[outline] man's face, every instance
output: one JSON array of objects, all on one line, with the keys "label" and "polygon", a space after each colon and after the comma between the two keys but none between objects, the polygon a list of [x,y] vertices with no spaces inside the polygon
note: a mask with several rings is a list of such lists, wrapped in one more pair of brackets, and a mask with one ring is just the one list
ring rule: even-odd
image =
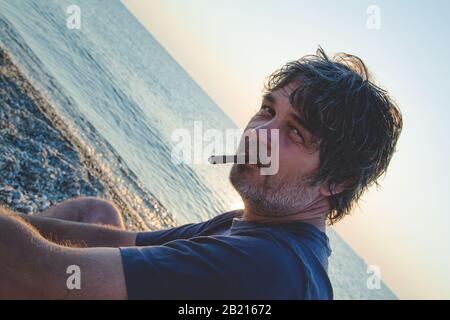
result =
[{"label": "man's face", "polygon": [[[294,214],[307,208],[320,194],[320,188],[316,186],[309,186],[307,179],[319,168],[319,152],[312,135],[301,124],[301,116],[292,106],[289,101],[289,96],[297,86],[290,84],[264,96],[260,110],[252,117],[244,131],[251,130],[255,133],[259,133],[261,129],[266,129],[269,134],[271,129],[278,129],[279,163],[279,168],[277,173],[273,175],[262,175],[260,166],[250,164],[234,164],[230,173],[230,181],[242,197],[245,204],[251,206],[259,215],[270,216],[284,216]],[[271,154],[271,146],[275,144],[271,139],[272,135],[267,134],[261,145],[266,145]],[[244,142],[242,138],[240,148],[243,148]],[[261,136],[253,133],[253,137]]]}]

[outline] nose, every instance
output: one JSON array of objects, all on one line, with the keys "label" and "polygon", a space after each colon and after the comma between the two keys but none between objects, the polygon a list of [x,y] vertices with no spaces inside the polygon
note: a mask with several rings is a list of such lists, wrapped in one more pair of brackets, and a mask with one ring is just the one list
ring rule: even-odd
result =
[{"label": "nose", "polygon": [[272,144],[272,140],[274,137],[273,130],[279,130],[279,126],[273,118],[271,121],[268,121],[262,124],[252,128],[248,128],[245,132],[245,136],[247,136],[249,142],[252,141],[259,147],[266,148],[267,152],[271,154]]},{"label": "nose", "polygon": [[266,145],[268,149],[269,150],[270,150],[272,142],[273,134],[272,136],[273,131],[271,130],[279,130],[279,125],[275,119],[275,118],[268,121],[254,128],[250,129],[251,130],[250,135],[250,139],[255,138],[259,146],[260,145]]}]

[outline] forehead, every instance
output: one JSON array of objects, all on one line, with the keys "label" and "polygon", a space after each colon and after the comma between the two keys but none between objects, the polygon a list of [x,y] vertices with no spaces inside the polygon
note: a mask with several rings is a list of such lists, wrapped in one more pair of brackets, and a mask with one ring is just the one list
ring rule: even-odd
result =
[{"label": "forehead", "polygon": [[265,94],[264,97],[274,103],[288,107],[293,107],[290,103],[289,98],[292,93],[298,86],[298,84],[292,83],[290,83],[290,84]]}]

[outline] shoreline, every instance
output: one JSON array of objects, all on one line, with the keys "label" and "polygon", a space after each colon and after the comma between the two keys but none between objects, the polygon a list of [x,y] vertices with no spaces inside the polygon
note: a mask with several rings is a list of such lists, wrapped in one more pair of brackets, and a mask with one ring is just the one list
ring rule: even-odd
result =
[{"label": "shoreline", "polygon": [[[131,173],[124,177],[115,176],[105,163],[101,162],[93,149],[86,145],[75,133],[67,122],[23,73],[4,48],[0,47],[0,204],[14,211],[29,214],[34,214],[44,211],[51,206],[64,200],[80,196],[95,196],[113,201],[120,210],[128,230],[155,230],[176,225],[174,218],[151,194],[143,190]],[[122,170],[124,175],[128,173]]]}]

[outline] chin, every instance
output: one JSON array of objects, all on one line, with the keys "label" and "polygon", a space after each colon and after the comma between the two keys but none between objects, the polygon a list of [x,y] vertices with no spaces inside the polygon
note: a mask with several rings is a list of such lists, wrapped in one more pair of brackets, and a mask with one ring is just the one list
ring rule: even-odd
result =
[{"label": "chin", "polygon": [[260,174],[260,168],[253,165],[243,164],[234,164],[232,167],[229,175],[229,179],[234,188],[240,193],[244,191],[244,190],[253,189],[260,185],[265,177]]}]

